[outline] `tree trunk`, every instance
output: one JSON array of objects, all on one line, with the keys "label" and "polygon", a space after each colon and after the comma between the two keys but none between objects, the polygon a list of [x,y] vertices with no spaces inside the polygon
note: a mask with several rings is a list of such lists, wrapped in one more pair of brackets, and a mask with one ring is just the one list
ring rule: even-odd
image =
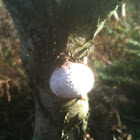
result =
[{"label": "tree trunk", "polygon": [[33,136],[33,140],[57,140],[61,139],[68,140],[80,140],[85,139],[84,135],[87,130],[87,125],[88,121],[89,111],[88,99],[84,100],[76,99],[69,99],[59,98],[54,95],[50,90],[49,85],[49,80],[52,73],[56,67],[61,67],[64,63],[67,57],[69,57],[69,60],[75,62],[83,61],[86,56],[87,58],[90,51],[93,47],[93,41],[95,37],[102,28],[107,19],[112,15],[114,10],[118,7],[122,0],[32,0],[3,0],[12,17],[18,31],[19,36],[21,44],[21,57],[24,65],[29,77],[30,81],[29,85],[32,89],[33,96],[36,104],[36,115],[34,132]]}]

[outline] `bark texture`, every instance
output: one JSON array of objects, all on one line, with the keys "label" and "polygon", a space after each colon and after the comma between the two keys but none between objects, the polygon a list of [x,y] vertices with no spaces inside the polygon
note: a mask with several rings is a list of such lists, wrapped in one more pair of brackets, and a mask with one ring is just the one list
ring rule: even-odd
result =
[{"label": "bark texture", "polygon": [[93,49],[93,40],[97,34],[102,28],[107,19],[112,15],[114,10],[118,7],[122,0],[3,0],[12,17],[18,31],[21,44],[21,57],[30,79],[30,86],[32,89],[36,104],[36,114],[35,127],[33,136],[33,140],[57,140],[61,139],[68,140],[78,140],[87,139],[82,136],[86,133],[89,112],[88,97],[86,100],[74,99],[66,99],[58,98],[51,93],[49,86],[49,80],[50,76],[55,68],[61,67],[66,59],[76,62],[83,61],[84,58],[87,57],[91,49]]}]

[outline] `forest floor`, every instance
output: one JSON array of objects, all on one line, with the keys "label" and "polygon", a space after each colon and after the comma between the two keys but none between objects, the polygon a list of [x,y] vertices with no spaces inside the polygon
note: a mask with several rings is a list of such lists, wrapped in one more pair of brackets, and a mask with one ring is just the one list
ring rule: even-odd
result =
[{"label": "forest floor", "polygon": [[[111,137],[117,140],[140,140],[140,113],[139,109],[140,107],[139,103],[140,99],[140,74],[139,70],[140,62],[140,38],[139,40],[140,32],[140,28],[137,23],[134,19],[128,23],[124,20],[120,22],[113,19],[108,22],[105,28],[96,38],[95,43],[95,47],[94,52],[90,56],[90,65],[95,73],[96,79],[95,86],[93,90],[89,95],[90,98],[91,114],[89,125],[91,136],[95,138],[95,140],[105,140],[106,135],[111,135]],[[0,140],[30,140],[32,136],[34,117],[34,104],[28,86],[28,79],[25,73],[20,56],[20,44],[16,30],[12,21],[7,11],[2,7],[0,7]],[[102,132],[102,136],[104,139],[100,138],[99,132]],[[138,18],[137,21],[140,21]]]}]

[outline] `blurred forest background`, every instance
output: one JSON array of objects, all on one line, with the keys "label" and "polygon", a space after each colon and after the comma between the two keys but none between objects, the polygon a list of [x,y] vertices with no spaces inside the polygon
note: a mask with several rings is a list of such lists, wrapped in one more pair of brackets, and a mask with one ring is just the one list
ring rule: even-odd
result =
[{"label": "blurred forest background", "polygon": [[[126,15],[124,16],[122,12],[122,7],[119,8],[117,12],[106,24],[104,28],[95,39],[95,43],[94,50],[91,54],[89,58],[89,64],[92,68],[96,76],[96,83],[93,90],[93,94],[90,94],[91,99],[90,104],[94,108],[91,108],[91,115],[89,124],[90,132],[95,139],[96,140],[97,131],[104,131],[107,133],[105,129],[109,128],[112,134],[113,140],[140,140],[140,70],[140,0],[134,0],[132,1],[128,0],[126,4]],[[20,57],[20,44],[17,33],[11,18],[9,14],[5,9],[0,0],[0,140],[31,140],[34,123],[34,105],[28,85],[28,79],[22,64]],[[114,119],[116,117],[118,121],[114,121]],[[115,117],[113,114],[115,112]]]}]

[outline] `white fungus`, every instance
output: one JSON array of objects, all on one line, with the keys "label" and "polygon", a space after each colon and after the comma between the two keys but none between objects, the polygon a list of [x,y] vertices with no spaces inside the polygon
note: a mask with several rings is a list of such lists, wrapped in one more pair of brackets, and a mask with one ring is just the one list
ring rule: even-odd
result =
[{"label": "white fungus", "polygon": [[60,68],[54,71],[51,76],[50,81],[50,88],[51,90],[56,96],[64,98],[73,98],[80,97],[85,95],[92,89],[94,82],[94,76],[91,69],[87,66],[83,64],[70,62],[68,64],[63,67]]}]

